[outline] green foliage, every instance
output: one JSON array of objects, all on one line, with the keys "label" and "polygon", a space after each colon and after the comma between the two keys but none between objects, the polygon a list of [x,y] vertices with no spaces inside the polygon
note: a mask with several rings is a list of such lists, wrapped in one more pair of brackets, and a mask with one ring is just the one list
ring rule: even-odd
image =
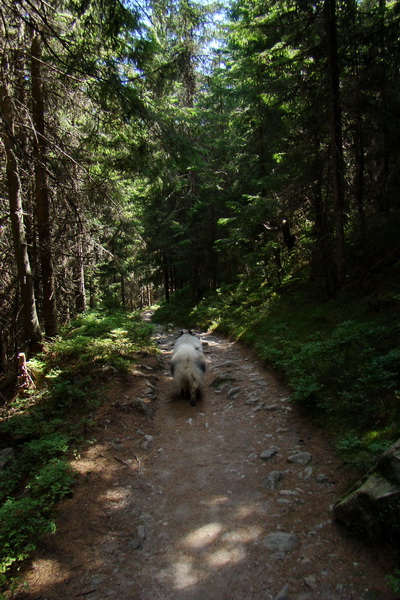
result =
[{"label": "green foliage", "polygon": [[397,417],[397,396],[400,385],[399,358],[400,354],[397,347],[392,345],[399,343],[399,326],[377,324],[369,322],[344,321],[336,325],[329,331],[313,331],[313,341],[296,340],[296,331],[271,328],[269,343],[259,342],[258,348],[262,357],[286,373],[288,382],[293,390],[293,400],[304,406],[321,411],[326,415],[342,415],[342,419],[357,421],[361,427],[373,426],[374,422],[382,422]]},{"label": "green foliage", "polygon": [[[50,361],[53,370],[47,374],[48,380],[52,379],[56,392],[61,399],[64,395],[68,398],[68,387],[72,382],[64,377],[66,373],[70,374],[75,384],[74,393],[78,401],[87,390],[89,381],[83,375],[87,370],[87,363],[91,364],[92,369],[99,368],[105,365],[113,367],[121,371],[125,370],[135,356],[137,351],[150,343],[151,325],[142,321],[137,313],[128,314],[115,309],[112,313],[95,311],[73,321],[63,337],[57,340],[52,347],[52,357]],[[64,361],[63,376],[60,381],[57,371],[58,356],[62,356]],[[76,386],[76,373],[80,374],[80,381]],[[71,367],[66,368],[67,360]]]},{"label": "green foliage", "polygon": [[387,580],[389,584],[392,589],[396,594],[400,594],[400,570],[396,569],[393,574],[387,576]]},{"label": "green foliage", "polygon": [[189,328],[194,327],[197,323],[195,318],[190,314],[196,305],[196,300],[194,295],[189,288],[182,288],[182,289],[173,294],[169,302],[162,302],[156,311],[153,317],[153,320],[158,323],[167,324],[172,322],[179,327]]},{"label": "green foliage", "polygon": [[74,479],[74,473],[71,468],[69,462],[64,458],[53,458],[46,464],[45,464],[35,476],[33,480],[27,487],[33,498],[38,498],[41,504],[45,507],[53,504],[71,492]]},{"label": "green foliage", "polygon": [[28,497],[17,499],[8,499],[0,508],[0,554],[1,558],[0,565],[0,572],[4,573],[8,568],[16,562],[19,562],[28,557],[30,553],[36,546],[35,542],[40,535],[46,533],[55,531],[55,526],[53,521],[49,520],[47,514],[43,514],[41,503],[37,500]]},{"label": "green foliage", "polygon": [[150,334],[153,326],[142,322],[138,314],[127,314],[117,310],[111,314],[104,312],[92,312],[81,316],[69,326],[59,338],[52,343],[48,343],[47,351],[27,364],[35,378],[37,388],[29,393],[27,397],[18,397],[1,410],[0,435],[14,449],[15,459],[2,473],[0,484],[0,550],[0,571],[6,574],[5,584],[13,567],[28,556],[35,547],[41,534],[54,531],[53,510],[56,503],[72,491],[75,474],[70,463],[76,447],[86,439],[91,413],[95,402],[99,402],[105,386],[102,367],[111,367],[122,374],[144,348],[150,350]]}]

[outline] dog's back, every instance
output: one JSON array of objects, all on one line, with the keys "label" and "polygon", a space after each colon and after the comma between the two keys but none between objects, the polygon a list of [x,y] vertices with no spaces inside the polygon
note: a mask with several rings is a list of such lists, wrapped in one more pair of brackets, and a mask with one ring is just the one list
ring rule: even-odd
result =
[{"label": "dog's back", "polygon": [[180,393],[190,397],[190,401],[192,405],[196,404],[197,395],[201,391],[203,384],[205,369],[206,367],[201,342],[191,334],[184,334],[175,342],[171,364],[171,371],[173,375],[174,381],[180,392]]},{"label": "dog's back", "polygon": [[173,353],[177,352],[180,347],[184,345],[189,345],[193,347],[197,351],[203,353],[203,350],[201,342],[199,339],[190,333],[183,333],[176,341],[173,349]]}]

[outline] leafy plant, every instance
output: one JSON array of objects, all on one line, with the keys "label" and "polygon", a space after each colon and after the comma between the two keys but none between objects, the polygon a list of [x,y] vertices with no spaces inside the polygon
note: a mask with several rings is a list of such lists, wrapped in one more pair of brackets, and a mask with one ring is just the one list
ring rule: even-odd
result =
[{"label": "leafy plant", "polygon": [[396,594],[400,594],[400,570],[396,569],[393,574],[388,575],[386,578],[389,584],[392,589]]},{"label": "leafy plant", "polygon": [[48,519],[47,513],[43,514],[43,510],[40,500],[25,497],[19,499],[9,498],[0,508],[0,572],[5,572],[11,565],[28,557],[30,553],[36,546],[37,537],[45,533],[56,531],[54,521]]},{"label": "leafy plant", "polygon": [[30,491],[33,498],[38,498],[42,505],[46,507],[53,504],[71,492],[75,475],[70,466],[69,462],[64,458],[53,458],[41,468],[27,488]]}]

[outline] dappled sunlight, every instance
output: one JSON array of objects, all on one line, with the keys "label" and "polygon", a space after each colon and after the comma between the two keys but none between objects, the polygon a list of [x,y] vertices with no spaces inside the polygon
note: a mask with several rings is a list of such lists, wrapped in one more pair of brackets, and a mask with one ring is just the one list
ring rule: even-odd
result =
[{"label": "dappled sunlight", "polygon": [[218,537],[221,532],[223,528],[220,523],[209,523],[195,530],[188,535],[185,539],[184,544],[192,548],[201,548],[211,543]]},{"label": "dappled sunlight", "polygon": [[49,585],[54,585],[62,583],[68,580],[69,574],[69,570],[63,566],[61,562],[55,559],[49,558],[37,558],[33,563],[34,572],[39,574],[40,580],[40,584],[44,586]]},{"label": "dappled sunlight", "polygon": [[237,564],[244,560],[246,558],[246,554],[244,548],[239,546],[219,549],[214,552],[210,554],[207,561],[210,567],[217,568],[229,566]]},{"label": "dappled sunlight", "polygon": [[192,510],[192,517],[188,522],[192,522],[194,526],[179,539],[175,543],[175,551],[169,555],[169,565],[164,572],[164,576],[176,592],[181,591],[198,590],[199,586],[203,587],[211,584],[215,577],[220,577],[220,569],[236,569],[238,565],[244,566],[253,562],[251,556],[256,549],[260,538],[265,532],[264,528],[259,524],[259,512],[255,504],[247,501],[235,499],[225,495],[212,495],[200,501],[197,511]]},{"label": "dappled sunlight", "polygon": [[182,557],[174,564],[173,571],[174,571],[173,576],[174,586],[176,590],[182,590],[186,588],[195,586],[198,582],[200,577],[200,572],[196,569],[192,563],[192,560],[188,557]]},{"label": "dappled sunlight", "polygon": [[119,487],[117,488],[111,488],[107,490],[102,494],[98,496],[99,501],[103,501],[109,504],[111,510],[118,510],[126,508],[129,505],[131,496],[131,489],[123,487]]},{"label": "dappled sunlight", "polygon": [[249,505],[250,504],[245,504],[240,506],[239,506],[236,511],[235,516],[237,519],[244,519],[253,515],[259,512],[259,508],[257,507],[253,504]]},{"label": "dappled sunlight", "polygon": [[232,531],[226,532],[221,538],[223,542],[232,544],[249,543],[256,541],[259,538],[263,531],[260,526],[251,526],[247,527],[240,527]]},{"label": "dappled sunlight", "polygon": [[228,502],[229,502],[229,498],[226,496],[218,496],[214,498],[206,502],[210,506],[217,506],[225,504]]}]

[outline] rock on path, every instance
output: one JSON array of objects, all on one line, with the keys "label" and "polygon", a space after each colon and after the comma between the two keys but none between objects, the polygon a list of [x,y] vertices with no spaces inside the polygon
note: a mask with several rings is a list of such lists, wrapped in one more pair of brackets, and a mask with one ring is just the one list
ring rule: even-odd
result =
[{"label": "rock on path", "polygon": [[88,449],[75,466],[81,475],[73,499],[64,501],[60,509],[59,535],[49,539],[35,555],[32,567],[26,574],[30,591],[19,597],[46,600],[73,598],[136,600],[391,600],[395,597],[385,585],[385,576],[391,571],[390,556],[344,535],[332,521],[332,505],[345,489],[344,470],[321,435],[289,404],[288,391],[241,346],[213,335],[201,335],[207,349],[207,377],[204,398],[196,407],[171,396],[172,382],[168,369],[173,337],[160,333],[158,341],[165,361],[161,370],[149,370],[115,390],[109,406],[100,411],[97,420],[97,443]]}]

